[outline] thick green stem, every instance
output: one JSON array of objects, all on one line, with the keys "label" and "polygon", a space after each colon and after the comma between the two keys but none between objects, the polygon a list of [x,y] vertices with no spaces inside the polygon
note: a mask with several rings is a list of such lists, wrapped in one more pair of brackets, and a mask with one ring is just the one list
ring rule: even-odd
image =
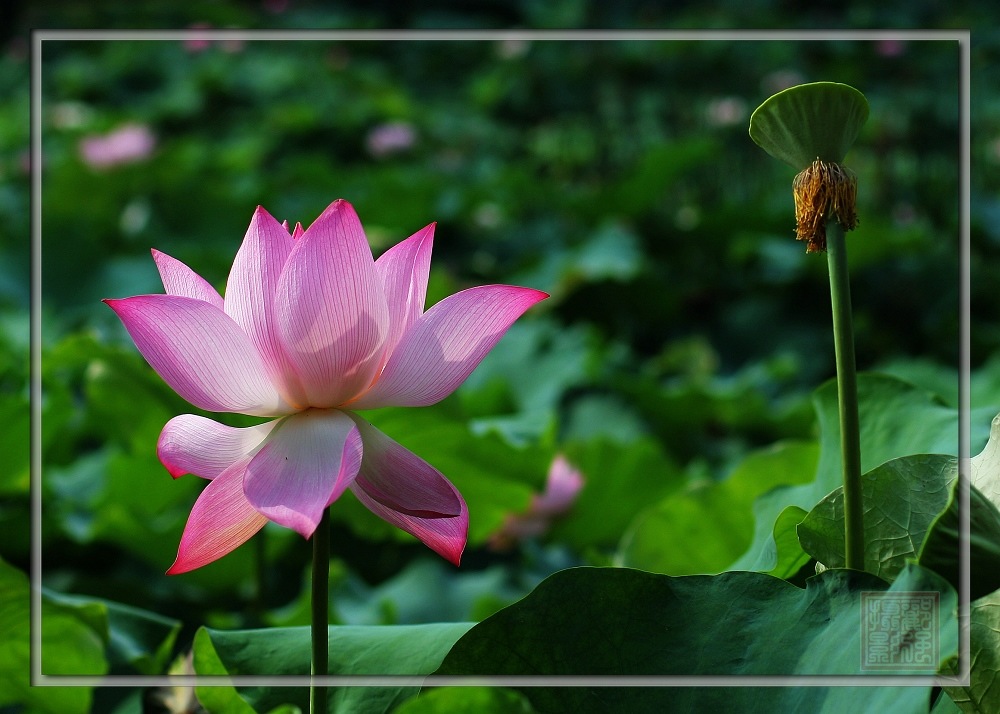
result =
[{"label": "thick green stem", "polygon": [[844,229],[837,221],[831,221],[827,227],[827,243],[838,389],[842,457],[843,465],[845,521],[845,556],[847,568],[864,570],[864,539],[863,508],[860,453],[860,430],[851,302]]},{"label": "thick green stem", "polygon": [[[312,611],[311,637],[312,643],[312,660],[311,675],[322,677],[328,675],[329,569],[330,543],[329,524],[329,508],[327,508],[312,538],[313,544],[311,605]],[[310,688],[310,714],[327,714],[327,687],[313,684]]]}]

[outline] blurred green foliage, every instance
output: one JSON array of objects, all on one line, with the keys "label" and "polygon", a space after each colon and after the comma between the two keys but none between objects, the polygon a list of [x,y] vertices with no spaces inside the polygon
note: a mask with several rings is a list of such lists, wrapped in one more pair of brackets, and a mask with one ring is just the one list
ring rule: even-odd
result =
[{"label": "blurred green foliage", "polygon": [[[343,623],[394,624],[481,619],[531,590],[546,575],[567,565],[643,561],[671,574],[720,570],[752,542],[776,541],[793,575],[805,558],[793,536],[798,511],[784,520],[753,503],[771,485],[807,484],[814,472],[752,476],[774,457],[770,445],[784,440],[790,463],[812,464],[819,431],[809,395],[834,373],[825,260],[793,241],[792,170],[769,158],[746,135],[750,111],[769,95],[799,81],[847,82],[866,94],[872,114],[845,162],[859,175],[859,228],[849,235],[859,369],[890,371],[957,404],[960,202],[960,65],[955,41],[877,39],[866,40],[663,41],[570,39],[269,41],[128,39],[44,42],[41,67],[41,411],[43,583],[54,591],[128,603],[182,622],[177,649],[189,648],[197,626],[302,625],[307,549],[295,534],[272,527],[225,559],[179,578],[163,577],[200,484],[193,476],[173,481],[154,458],[158,430],[174,414],[193,411],[147,367],[102,299],[162,290],[148,249],[155,247],[184,261],[221,289],[255,205],[305,225],[338,196],[355,204],[376,254],[435,220],[437,225],[429,303],[465,286],[493,281],[530,285],[553,295],[516,326],[456,395],[432,409],[372,413],[371,421],[444,471],[466,495],[472,515],[471,538],[460,572],[445,570],[421,546],[377,520],[347,496],[334,507],[333,612]],[[29,567],[28,419],[29,165],[27,28],[499,28],[717,28],[747,20],[755,26],[786,27],[793,6],[785,0],[753,0],[714,10],[697,3],[479,2],[325,4],[295,0],[172,3],[48,2],[8,3],[0,31],[0,216],[0,390],[1,444],[12,457],[0,478],[1,557],[23,572]],[[1000,408],[1000,96],[993,89],[1000,33],[974,33],[971,130],[972,401],[985,414]],[[489,543],[508,515],[526,510],[556,452],[565,452],[587,480],[576,506],[547,533],[502,552]],[[998,16],[991,3],[976,0],[944,16],[930,0],[861,9],[820,3],[800,26],[969,27]],[[150,154],[111,166],[88,164],[83,146],[127,126],[145,127],[154,142]],[[733,529],[718,529],[712,550],[689,560],[655,551],[655,540],[680,543],[712,514]],[[118,700],[99,690],[97,708]]]}]

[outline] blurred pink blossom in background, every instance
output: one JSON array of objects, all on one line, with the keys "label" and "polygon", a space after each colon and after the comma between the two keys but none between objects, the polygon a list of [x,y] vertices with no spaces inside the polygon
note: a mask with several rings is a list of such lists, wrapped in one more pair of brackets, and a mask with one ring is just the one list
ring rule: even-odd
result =
[{"label": "blurred pink blossom in background", "polygon": [[491,538],[490,545],[494,550],[506,550],[521,540],[542,535],[549,529],[553,520],[567,513],[572,507],[585,482],[581,472],[571,465],[562,454],[557,454],[550,467],[544,492],[533,496],[527,511],[523,514],[509,515],[502,526]]},{"label": "blurred pink blossom in background", "polygon": [[[245,42],[241,37],[223,36],[216,31],[213,34],[213,27],[208,23],[194,23],[188,27],[189,36],[184,40],[184,49],[193,55],[207,50],[212,46],[213,42],[225,52],[230,53],[238,53],[244,48]],[[227,30],[239,29],[231,27]]]},{"label": "blurred pink blossom in background", "polygon": [[892,39],[881,39],[876,44],[876,52],[883,57],[899,57],[906,53],[906,42],[902,40]]},{"label": "blurred pink blossom in background", "polygon": [[140,161],[150,156],[155,146],[156,140],[150,129],[145,125],[130,123],[122,126],[104,135],[93,135],[85,137],[80,141],[79,150],[82,159],[87,165],[98,169]]},{"label": "blurred pink blossom in background", "polygon": [[184,40],[184,46],[187,51],[191,53],[197,53],[205,50],[209,48],[211,44],[211,40],[198,30],[209,30],[211,26],[207,23],[196,23],[187,28],[191,34]]},{"label": "blurred pink blossom in background", "polygon": [[729,126],[742,123],[749,114],[747,104],[742,98],[734,96],[713,98],[706,107],[706,118],[709,124],[716,126]]},{"label": "blurred pink blossom in background", "polygon": [[406,122],[389,122],[379,125],[370,130],[366,138],[367,149],[372,156],[381,157],[404,151],[413,146],[416,140],[416,134],[412,125]]}]

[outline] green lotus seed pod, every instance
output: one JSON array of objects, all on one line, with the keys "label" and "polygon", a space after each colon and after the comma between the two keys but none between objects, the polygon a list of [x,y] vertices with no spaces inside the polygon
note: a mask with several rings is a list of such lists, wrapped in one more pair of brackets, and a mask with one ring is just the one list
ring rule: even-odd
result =
[{"label": "green lotus seed pod", "polygon": [[792,87],[773,95],[760,105],[751,115],[749,132],[752,140],[771,155],[798,169],[806,168],[817,158],[826,163],[841,163],[855,140],[869,113],[869,106],[863,94],[853,87],[836,82],[817,82]]},{"label": "green lotus seed pod", "polygon": [[800,170],[793,183],[796,220],[796,237],[807,243],[807,252],[821,252],[826,250],[826,226],[829,221],[837,221],[846,231],[855,228],[858,222],[856,211],[857,177],[840,163],[855,140],[869,113],[868,101],[859,91],[847,85],[831,82],[818,82],[795,86],[773,95],[757,108],[751,116],[749,130],[751,138],[769,154]]}]

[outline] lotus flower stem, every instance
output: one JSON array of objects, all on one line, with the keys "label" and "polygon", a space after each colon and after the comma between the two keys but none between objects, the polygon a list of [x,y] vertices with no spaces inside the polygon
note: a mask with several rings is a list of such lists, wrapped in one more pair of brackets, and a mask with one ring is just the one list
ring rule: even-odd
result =
[{"label": "lotus flower stem", "polygon": [[251,603],[251,611],[255,622],[255,626],[261,624],[263,615],[267,606],[266,531],[261,531],[254,541],[253,561],[254,567],[253,575],[254,587]]},{"label": "lotus flower stem", "polygon": [[845,521],[845,563],[847,568],[864,570],[864,536],[860,449],[860,428],[851,302],[844,227],[836,219],[827,224],[827,249],[830,280],[835,353],[838,387],[839,414],[843,468]]},{"label": "lotus flower stem", "polygon": [[[311,673],[313,677],[325,677],[328,673],[329,570],[330,545],[329,528],[329,507],[327,507],[313,536],[312,579],[311,604],[312,610],[311,636],[312,642],[312,662]],[[310,688],[310,714],[325,714],[327,710],[327,687],[313,684]]]},{"label": "lotus flower stem", "polygon": [[751,138],[768,153],[800,171],[793,181],[797,239],[807,241],[807,252],[828,252],[837,378],[844,485],[845,530],[845,564],[847,568],[863,570],[865,552],[860,454],[860,428],[851,305],[845,237],[845,232],[856,227],[858,220],[856,208],[857,176],[841,164],[869,115],[869,105],[863,94],[849,85],[832,82],[815,82],[786,89],[770,97],[752,113],[749,130]]}]

